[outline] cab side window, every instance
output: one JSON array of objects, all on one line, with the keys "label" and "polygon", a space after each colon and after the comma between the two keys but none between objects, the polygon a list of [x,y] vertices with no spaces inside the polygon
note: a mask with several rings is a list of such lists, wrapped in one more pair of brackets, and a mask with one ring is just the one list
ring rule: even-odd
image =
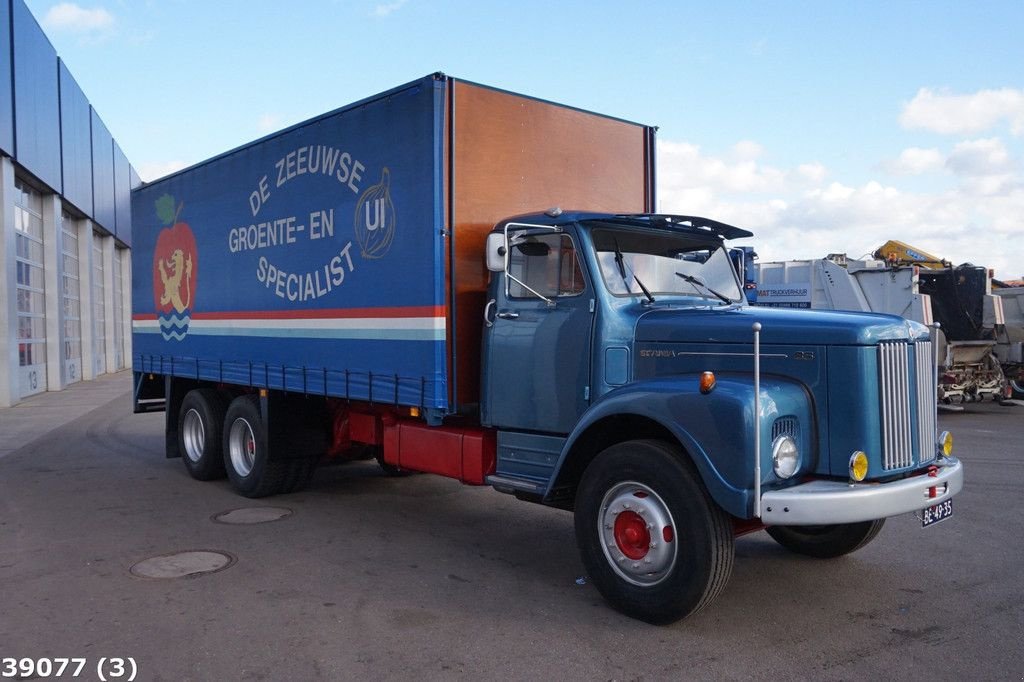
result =
[{"label": "cab side window", "polygon": [[548,298],[580,295],[585,289],[585,282],[577,251],[571,238],[563,234],[546,234],[521,237],[513,236],[509,260],[509,297],[514,298],[536,298],[534,292]]}]

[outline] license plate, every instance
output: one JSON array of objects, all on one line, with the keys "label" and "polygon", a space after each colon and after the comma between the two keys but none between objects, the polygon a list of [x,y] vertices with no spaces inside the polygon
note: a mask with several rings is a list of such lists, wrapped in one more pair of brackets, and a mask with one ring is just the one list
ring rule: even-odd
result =
[{"label": "license plate", "polygon": [[951,517],[953,513],[952,499],[948,499],[925,509],[921,513],[922,527],[927,527]]}]

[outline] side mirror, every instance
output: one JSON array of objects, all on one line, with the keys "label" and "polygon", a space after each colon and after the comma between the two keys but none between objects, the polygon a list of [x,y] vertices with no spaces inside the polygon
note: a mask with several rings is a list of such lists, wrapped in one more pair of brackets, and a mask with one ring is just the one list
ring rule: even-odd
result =
[{"label": "side mirror", "polygon": [[496,232],[488,234],[486,242],[486,267],[491,272],[503,272],[505,268],[505,257],[506,253],[505,236],[501,233]]}]

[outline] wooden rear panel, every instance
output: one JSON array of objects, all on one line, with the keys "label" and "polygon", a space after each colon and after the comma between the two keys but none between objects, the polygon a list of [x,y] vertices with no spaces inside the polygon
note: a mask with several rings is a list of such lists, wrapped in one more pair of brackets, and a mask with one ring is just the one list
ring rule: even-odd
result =
[{"label": "wooden rear panel", "polygon": [[488,276],[483,255],[486,235],[499,220],[517,214],[541,211],[557,206],[563,209],[633,213],[653,210],[653,161],[649,147],[652,140],[650,128],[460,81],[453,81],[454,112],[452,117],[453,151],[451,218],[454,230],[451,281],[454,293],[455,405],[467,405],[479,401],[480,341]]}]

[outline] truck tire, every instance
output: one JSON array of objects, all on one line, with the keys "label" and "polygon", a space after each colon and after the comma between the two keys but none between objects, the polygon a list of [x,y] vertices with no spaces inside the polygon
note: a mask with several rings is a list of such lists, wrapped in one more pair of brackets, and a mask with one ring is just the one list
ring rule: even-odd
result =
[{"label": "truck tire", "polygon": [[1012,399],[1024,399],[1024,378],[1009,381],[1012,391]]},{"label": "truck tire", "polygon": [[771,526],[766,529],[769,535],[779,544],[792,552],[816,558],[826,559],[839,557],[854,552],[867,544],[877,536],[884,524],[884,519],[848,524],[813,526]]},{"label": "truck tire", "polygon": [[223,478],[226,474],[222,448],[223,443],[222,434],[225,416],[225,402],[217,391],[207,388],[190,390],[184,397],[179,411],[177,432],[179,449],[186,468],[193,479],[206,481]]},{"label": "truck tire", "polygon": [[721,593],[731,573],[734,556],[732,527],[728,515],[712,501],[693,464],[676,448],[660,441],[640,440],[615,444],[599,454],[585,470],[577,493],[575,509],[575,529],[582,561],[594,585],[606,600],[618,611],[653,624],[668,624],[697,612]]},{"label": "truck tire", "polygon": [[296,477],[304,472],[297,471],[290,461],[280,458],[272,458],[268,442],[267,427],[263,420],[258,396],[244,395],[234,399],[229,406],[225,417],[223,455],[224,463],[230,483],[238,493],[248,498],[257,498],[292,490],[306,481],[297,484]]}]

